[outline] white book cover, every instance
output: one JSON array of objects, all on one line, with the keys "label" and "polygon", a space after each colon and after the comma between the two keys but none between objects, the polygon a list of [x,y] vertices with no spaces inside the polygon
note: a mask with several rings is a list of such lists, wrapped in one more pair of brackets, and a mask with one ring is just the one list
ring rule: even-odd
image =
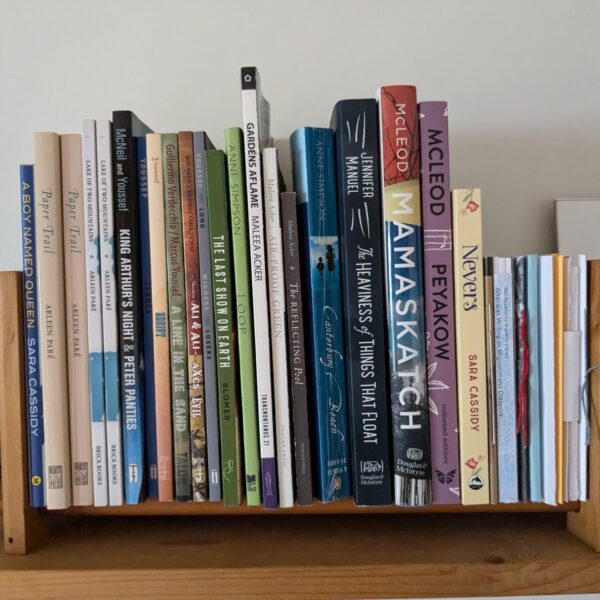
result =
[{"label": "white book cover", "polygon": [[496,388],[496,398],[498,478],[498,495],[500,503],[516,503],[519,499],[517,448],[516,421],[516,397],[514,300],[513,291],[513,280],[511,258],[493,258],[494,307]]},{"label": "white book cover", "polygon": [[286,324],[286,305],[283,254],[283,243],[280,210],[277,152],[276,148],[265,148],[263,152],[263,164],[265,187],[267,257],[269,281],[269,300],[275,417],[276,431],[279,502],[280,507],[291,507],[294,503],[294,495],[292,465],[293,455],[292,451],[288,378],[288,366]]},{"label": "white book cover", "polygon": [[588,499],[588,427],[590,416],[584,391],[587,384],[587,371],[588,325],[587,305],[588,293],[587,270],[587,256],[579,254],[576,259],[579,269],[579,328],[581,332],[580,339],[580,404],[578,429],[579,453],[579,500],[584,501]]},{"label": "white book cover", "polygon": [[259,111],[259,104],[263,104],[256,69],[242,69],[242,106],[248,218],[254,327],[257,394],[259,421],[259,435],[262,477],[263,503],[266,507],[277,507],[277,501],[275,445],[271,372],[271,351],[269,329],[269,309],[267,289],[266,249],[264,225],[263,187],[262,183],[260,143],[263,138],[268,138],[268,121],[264,116],[269,112],[264,110]]},{"label": "white book cover", "polygon": [[39,305],[40,360],[44,415],[44,444],[43,451],[45,496],[47,509],[63,509],[70,506],[72,497],[71,482],[69,414],[69,401],[67,379],[67,347],[66,340],[64,260],[62,216],[61,167],[59,136],[55,133],[35,133],[34,138],[34,186],[36,254],[38,266],[37,277]]},{"label": "white book cover", "polygon": [[94,506],[108,506],[108,484],[104,384],[101,283],[100,277],[99,232],[96,137],[96,125],[94,120],[86,119],[83,122],[82,149],[83,181],[86,215],[86,275],[88,298],[88,338],[89,370],[92,422],[93,467],[94,492]]},{"label": "white book cover", "polygon": [[114,253],[113,191],[112,178],[111,122],[107,120],[97,120],[96,126],[97,170],[100,240],[100,259],[102,302],[102,315],[106,426],[108,477],[109,499],[110,505],[121,505],[123,501],[123,472],[120,389],[118,344],[118,319],[117,310],[118,302],[116,284]]},{"label": "white book cover", "polygon": [[539,285],[539,346],[541,398],[542,432],[543,499],[546,504],[556,505],[556,459],[555,388],[554,361],[554,293],[553,256],[540,256]]}]

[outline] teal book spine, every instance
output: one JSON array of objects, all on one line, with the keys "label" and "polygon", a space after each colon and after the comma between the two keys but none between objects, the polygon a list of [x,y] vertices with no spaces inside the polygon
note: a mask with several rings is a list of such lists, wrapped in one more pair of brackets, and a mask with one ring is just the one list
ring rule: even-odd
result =
[{"label": "teal book spine", "polygon": [[182,208],[180,191],[178,139],[176,134],[162,134],[163,179],[165,210],[165,228],[167,263],[167,281],[169,312],[169,327],[171,358],[172,417],[174,446],[174,474],[176,499],[180,501],[192,500],[191,453],[187,365],[187,330],[183,241]]},{"label": "teal book spine", "polygon": [[530,501],[535,502],[541,502],[543,498],[542,485],[542,446],[541,442],[542,436],[541,428],[542,413],[540,387],[540,359],[538,342],[540,333],[539,324],[539,255],[528,255],[526,259],[526,275],[527,279],[526,288],[527,331],[529,364],[528,379],[529,407],[529,444],[528,448],[529,458],[529,473]]},{"label": "teal book spine", "polygon": [[221,150],[206,150],[207,187],[213,291],[213,299],[217,372],[217,394],[218,398],[221,447],[222,481],[223,500],[225,505],[239,505],[242,499],[239,419],[234,311],[234,297],[226,183],[225,156]]},{"label": "teal book spine", "polygon": [[234,273],[239,375],[241,403],[246,496],[248,505],[261,505],[261,499],[258,431],[257,398],[255,375],[254,333],[249,268],[249,248],[243,153],[243,136],[240,128],[228,128],[225,132],[227,159],[231,237]]}]

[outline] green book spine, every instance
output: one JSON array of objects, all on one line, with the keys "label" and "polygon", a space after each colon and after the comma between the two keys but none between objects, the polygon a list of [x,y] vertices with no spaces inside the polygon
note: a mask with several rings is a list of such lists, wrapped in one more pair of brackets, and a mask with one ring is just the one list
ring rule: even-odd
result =
[{"label": "green book spine", "polygon": [[209,220],[211,259],[213,267],[212,279],[217,369],[217,386],[220,422],[223,500],[225,505],[237,505],[241,503],[242,495],[240,465],[240,443],[238,407],[238,399],[234,313],[234,295],[232,273],[225,163],[225,154],[219,150],[206,150],[207,181],[207,193]]},{"label": "green book spine", "polygon": [[161,136],[162,145],[164,197],[166,218],[165,223],[166,239],[170,338],[172,408],[174,443],[175,491],[177,500],[184,501],[191,500],[191,449],[187,376],[187,337],[182,215],[179,172],[178,139],[176,134],[165,134]]},{"label": "green book spine", "polygon": [[229,202],[234,274],[237,323],[237,333],[239,376],[241,401],[245,480],[247,505],[261,505],[258,425],[255,371],[254,335],[251,291],[250,287],[248,229],[245,190],[245,179],[243,157],[243,136],[240,128],[228,128],[225,132],[229,189]]}]

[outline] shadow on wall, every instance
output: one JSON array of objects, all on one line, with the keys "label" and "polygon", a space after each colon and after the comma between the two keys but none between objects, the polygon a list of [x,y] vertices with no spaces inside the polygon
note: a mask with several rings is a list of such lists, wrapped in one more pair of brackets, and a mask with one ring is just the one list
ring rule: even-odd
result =
[{"label": "shadow on wall", "polygon": [[[450,131],[450,163],[452,187],[482,187],[484,230],[484,251],[486,255],[507,256],[531,253],[550,253],[556,251],[554,200],[559,197],[600,197],[600,140],[563,134],[552,136],[533,130],[529,136],[517,133],[513,135],[465,136],[455,135]],[[281,168],[288,190],[292,190],[291,159],[288,139],[275,139],[275,145],[278,149]]]}]

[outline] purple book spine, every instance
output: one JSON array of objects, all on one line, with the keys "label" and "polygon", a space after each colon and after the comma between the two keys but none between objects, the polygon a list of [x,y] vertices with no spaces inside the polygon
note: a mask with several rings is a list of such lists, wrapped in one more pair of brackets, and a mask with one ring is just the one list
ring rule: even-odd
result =
[{"label": "purple book spine", "polygon": [[449,175],[447,102],[419,102],[420,128],[422,212],[424,253],[424,280],[430,422],[430,433],[433,494],[433,504],[460,504],[456,369],[452,247],[452,217]]}]

